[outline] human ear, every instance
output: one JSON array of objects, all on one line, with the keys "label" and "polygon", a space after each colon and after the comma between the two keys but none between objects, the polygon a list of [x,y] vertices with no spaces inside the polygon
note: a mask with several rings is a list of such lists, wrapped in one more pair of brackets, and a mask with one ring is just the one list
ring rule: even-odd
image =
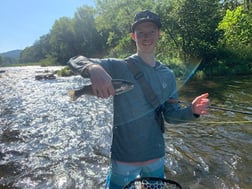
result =
[{"label": "human ear", "polygon": [[133,32],[131,33],[130,34],[131,38],[135,41],[135,33]]}]

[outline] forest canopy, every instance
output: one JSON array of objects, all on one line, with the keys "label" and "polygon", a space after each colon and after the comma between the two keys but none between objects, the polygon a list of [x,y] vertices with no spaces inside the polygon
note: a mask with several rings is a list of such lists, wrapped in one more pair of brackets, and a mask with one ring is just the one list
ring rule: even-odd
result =
[{"label": "forest canopy", "polygon": [[19,60],[22,63],[33,62],[37,62],[60,65],[65,65],[70,57],[80,54],[89,57],[107,57],[124,58],[135,52],[135,45],[129,35],[132,21],[136,12],[147,9],[151,10],[160,15],[163,24],[161,37],[156,51],[157,59],[170,66],[176,70],[177,66],[181,67],[192,59],[202,60],[200,68],[205,75],[222,75],[227,73],[234,74],[252,74],[252,11],[252,0],[211,0],[182,0],[178,1],[168,0],[147,0],[143,1],[131,0],[96,0],[96,7],[91,7],[84,5],[76,10],[73,18],[63,17],[55,21],[49,33],[41,37],[31,46],[24,49]]}]

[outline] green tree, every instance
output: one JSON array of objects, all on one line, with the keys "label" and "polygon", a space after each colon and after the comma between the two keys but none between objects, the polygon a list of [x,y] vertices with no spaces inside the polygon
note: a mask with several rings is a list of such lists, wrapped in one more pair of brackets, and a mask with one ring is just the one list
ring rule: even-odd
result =
[{"label": "green tree", "polygon": [[225,9],[226,11],[228,9],[233,10],[237,7],[240,6],[243,0],[225,0],[221,1],[223,6]]},{"label": "green tree", "polygon": [[50,32],[50,36],[49,43],[51,47],[51,52],[50,52],[52,56],[53,57],[57,58],[57,60],[60,64],[64,64],[73,54],[72,43],[74,40],[74,31],[72,19],[65,17],[61,17],[60,19],[56,20]]},{"label": "green tree", "polygon": [[26,63],[37,62],[42,59],[39,43],[39,41],[38,41],[33,45],[29,47],[27,47],[21,52],[20,57],[20,62],[22,63]]},{"label": "green tree", "polygon": [[0,55],[0,66],[4,64],[3,59],[2,55],[1,57]]},{"label": "green tree", "polygon": [[196,0],[172,1],[167,0],[160,3],[159,8],[160,15],[162,16],[164,24],[164,30],[168,35],[170,37],[170,41],[172,45],[176,50],[181,49],[183,53],[195,56],[200,56],[205,58],[209,58],[214,54],[218,39],[218,33],[216,30],[219,20],[221,19],[219,9],[219,5],[218,1]]},{"label": "green tree", "polygon": [[252,45],[252,18],[248,15],[243,12],[243,9],[241,5],[234,10],[233,11],[228,9],[226,12],[226,14],[223,19],[219,24],[218,29],[223,31],[224,33],[224,37],[220,42],[227,47],[234,50],[238,50],[241,54],[245,49],[251,49]]},{"label": "green tree", "polygon": [[142,9],[147,9],[155,11],[155,6],[156,1],[154,0],[136,1],[138,0],[96,0],[96,6],[98,16],[96,18],[96,25],[98,30],[106,41],[106,47],[109,51],[109,56],[123,57],[127,56],[135,51],[135,46],[131,39],[130,40],[129,33],[131,32],[131,28],[132,20],[134,16],[137,12],[144,10]]},{"label": "green tree", "polygon": [[224,61],[225,66],[229,68],[229,72],[233,74],[244,74],[252,72],[252,65],[251,67],[252,56],[251,52],[252,46],[252,18],[248,13],[244,12],[242,6],[240,6],[233,10],[226,10],[226,14],[223,18],[223,20],[219,23],[218,30],[223,31],[223,37],[219,39],[219,44],[222,49],[219,54],[219,58],[223,63]]},{"label": "green tree", "polygon": [[99,33],[96,28],[95,21],[95,9],[92,8],[87,6],[83,6],[83,7],[78,8],[77,12],[76,12],[73,20],[74,34],[74,38],[70,43],[72,44],[74,51],[75,54],[83,54],[90,57],[95,55],[97,56],[101,56],[102,54],[103,48],[105,43],[104,40]]},{"label": "green tree", "polygon": [[[99,57],[110,56],[123,58],[135,52],[135,45],[130,36],[132,20],[136,13],[145,9],[151,10],[160,15],[163,23],[162,34],[157,47],[157,58],[163,62],[170,64],[176,61],[180,63],[180,67],[186,66],[181,64],[181,58],[185,63],[191,56],[201,57],[204,61],[204,71],[211,69],[218,72],[222,72],[230,68],[238,70],[234,65],[242,59],[243,63],[251,64],[252,59],[251,50],[251,22],[252,24],[251,0],[225,0],[221,1],[217,0],[210,1],[206,0],[182,0],[178,1],[168,0],[147,0],[143,1],[133,0],[96,0],[96,8],[85,6],[78,8],[73,18],[63,17],[55,21],[49,33],[43,36],[30,47],[26,48],[21,55],[21,62],[35,62],[39,61],[45,63],[54,61],[64,64],[71,57],[78,54],[82,54],[89,57]],[[245,9],[241,9],[240,5]]]},{"label": "green tree", "polygon": [[40,37],[40,39],[35,42],[31,47],[26,47],[22,52],[20,56],[20,60],[18,60],[22,63],[31,62],[38,62],[46,57],[46,55],[50,53],[51,50],[49,42],[49,36],[48,34]]}]

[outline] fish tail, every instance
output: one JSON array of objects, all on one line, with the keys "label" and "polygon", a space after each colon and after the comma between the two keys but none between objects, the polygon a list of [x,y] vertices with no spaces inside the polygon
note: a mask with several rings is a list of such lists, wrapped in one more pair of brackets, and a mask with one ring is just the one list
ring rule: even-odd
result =
[{"label": "fish tail", "polygon": [[75,92],[77,91],[73,90],[70,90],[69,89],[68,94],[70,98],[70,101],[74,101],[79,97],[77,96],[76,96]]}]

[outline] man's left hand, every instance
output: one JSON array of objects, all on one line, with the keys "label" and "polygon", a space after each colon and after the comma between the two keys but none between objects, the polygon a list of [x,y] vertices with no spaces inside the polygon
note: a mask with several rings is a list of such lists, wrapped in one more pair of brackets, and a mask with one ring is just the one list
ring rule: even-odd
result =
[{"label": "man's left hand", "polygon": [[203,94],[195,98],[192,103],[192,108],[193,114],[202,115],[208,114],[209,111],[210,101],[208,98],[208,93],[204,93],[206,94]]}]

